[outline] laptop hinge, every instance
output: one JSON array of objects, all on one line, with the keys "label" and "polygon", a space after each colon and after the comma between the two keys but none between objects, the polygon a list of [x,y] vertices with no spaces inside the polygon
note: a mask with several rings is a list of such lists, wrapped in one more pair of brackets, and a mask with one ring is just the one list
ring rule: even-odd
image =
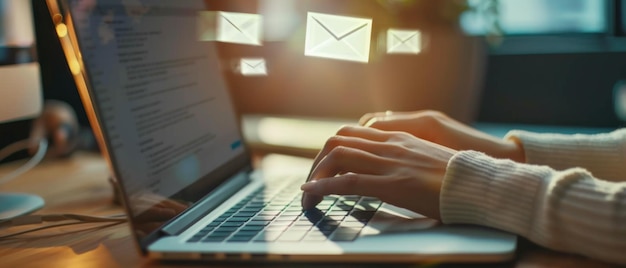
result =
[{"label": "laptop hinge", "polygon": [[196,222],[201,218],[221,204],[250,182],[249,172],[241,172],[236,175],[207,195],[207,197],[199,201],[182,216],[175,219],[160,230],[167,235],[177,235],[183,232],[187,228]]}]

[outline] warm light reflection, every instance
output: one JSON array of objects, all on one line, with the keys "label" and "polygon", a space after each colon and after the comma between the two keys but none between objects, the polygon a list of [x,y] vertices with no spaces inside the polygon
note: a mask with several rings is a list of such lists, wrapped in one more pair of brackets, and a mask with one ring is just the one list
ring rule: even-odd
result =
[{"label": "warm light reflection", "polygon": [[81,72],[81,68],[79,63],[75,60],[71,60],[68,64],[71,72],[72,72],[73,75],[79,75]]},{"label": "warm light reflection", "polygon": [[259,13],[264,17],[264,41],[287,41],[295,32],[303,19],[297,9],[298,1],[288,0],[259,0]]},{"label": "warm light reflection", "polygon": [[62,23],[61,23],[56,26],[56,30],[58,37],[62,37],[61,38],[66,36],[68,32],[67,30],[68,30],[66,25]]},{"label": "warm light reflection", "polygon": [[340,127],[345,124],[337,122],[298,119],[266,117],[260,119],[257,130],[258,136],[262,143],[273,145],[307,149],[318,149],[322,148],[328,138],[336,134]]},{"label": "warm light reflection", "polygon": [[307,18],[305,49],[305,55],[309,56],[368,63],[369,59],[372,27],[372,19],[367,19],[341,16],[309,12]]}]

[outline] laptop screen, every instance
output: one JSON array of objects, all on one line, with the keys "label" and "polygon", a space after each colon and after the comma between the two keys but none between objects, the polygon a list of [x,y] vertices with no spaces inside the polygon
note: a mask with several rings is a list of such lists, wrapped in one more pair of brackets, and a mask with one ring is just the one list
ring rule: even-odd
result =
[{"label": "laptop screen", "polygon": [[56,25],[70,68],[76,79],[83,101],[88,106],[93,107],[92,126],[96,120],[105,147],[101,146],[109,158],[121,186],[133,225],[137,234],[149,234],[188,207],[247,164],[247,156],[238,126],[238,121],[223,77],[214,42],[200,40],[198,33],[198,15],[207,8],[202,0],[175,1],[161,0],[142,1],[122,0],[68,0],[59,6],[57,1],[48,0],[55,21],[55,8],[66,12],[62,23]]}]

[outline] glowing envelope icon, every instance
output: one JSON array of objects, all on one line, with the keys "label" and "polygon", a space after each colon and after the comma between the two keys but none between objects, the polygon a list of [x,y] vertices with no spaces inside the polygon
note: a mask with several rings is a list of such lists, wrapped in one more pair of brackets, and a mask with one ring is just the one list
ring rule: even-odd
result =
[{"label": "glowing envelope icon", "polygon": [[255,45],[259,46],[262,45],[262,16],[257,14],[226,12],[219,12],[217,23],[217,40],[222,42],[243,44],[250,45]]},{"label": "glowing envelope icon", "polygon": [[419,54],[421,50],[421,33],[416,30],[407,30],[389,29],[387,33],[387,54]]},{"label": "glowing envelope icon", "polygon": [[243,58],[242,60],[241,58],[240,66],[241,74],[245,76],[266,76],[267,74],[267,69],[265,59],[261,58]]},{"label": "glowing envelope icon", "polygon": [[308,56],[360,62],[369,62],[369,56],[372,26],[372,19],[367,19],[308,12],[306,33],[305,50],[305,55]]}]

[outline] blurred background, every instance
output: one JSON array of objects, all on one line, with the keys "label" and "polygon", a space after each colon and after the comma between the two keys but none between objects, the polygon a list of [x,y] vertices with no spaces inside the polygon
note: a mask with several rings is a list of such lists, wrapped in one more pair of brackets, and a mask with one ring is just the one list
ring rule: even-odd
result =
[{"label": "blurred background", "polygon": [[[551,125],[614,127],[623,124],[615,112],[614,89],[626,75],[626,42],[624,34],[624,0],[540,0],[520,1],[508,0],[430,1],[424,0],[370,1],[348,0],[338,1],[326,0],[312,1],[260,0],[252,4],[245,0],[217,2],[215,10],[257,13],[266,17],[265,42],[261,47],[222,43],[222,54],[227,65],[238,57],[257,57],[267,59],[268,77],[243,77],[235,72],[225,72],[241,113],[354,118],[371,111],[436,109],[444,111],[459,120],[467,122],[477,121]],[[297,27],[306,21],[306,11],[374,19],[369,60],[367,64],[307,57],[302,54],[303,27]],[[386,55],[378,33],[388,28],[415,29],[422,35],[422,50],[416,55]]]},{"label": "blurred background", "polygon": [[[224,70],[238,113],[247,118],[289,118],[285,126],[294,129],[318,121],[354,122],[364,113],[378,111],[440,110],[459,120],[469,123],[497,123],[551,126],[614,128],[622,126],[626,119],[626,43],[626,0],[319,0],[311,1],[275,0],[231,0],[227,1],[206,1],[209,10],[256,14],[263,16],[262,46],[254,46],[224,42],[218,44]],[[13,38],[8,29],[28,34],[28,26],[33,24],[45,98],[63,100],[74,107],[82,124],[88,124],[44,1],[32,0],[33,16],[11,16],[18,10],[8,10],[7,3],[26,0],[0,0],[0,62],[7,61],[7,41]],[[373,20],[367,63],[305,56],[303,52],[308,11]],[[420,32],[418,53],[390,54],[387,48],[389,29],[399,29]],[[245,76],[241,73],[241,58],[265,59],[266,75]],[[261,125],[258,120],[245,121],[257,128]],[[280,137],[281,131],[274,131],[274,137]],[[7,136],[1,131],[4,145]]]},{"label": "blurred background", "polygon": [[[626,1],[620,0],[542,0],[520,1],[500,0],[499,18],[502,31],[502,42],[489,50],[488,62],[478,117],[479,121],[524,123],[533,124],[608,127],[620,127],[626,118],[619,117],[617,111],[622,110],[623,104],[615,93],[621,82],[626,76]],[[479,15],[468,13],[462,20],[462,25],[471,33],[483,33],[484,23]]]}]

